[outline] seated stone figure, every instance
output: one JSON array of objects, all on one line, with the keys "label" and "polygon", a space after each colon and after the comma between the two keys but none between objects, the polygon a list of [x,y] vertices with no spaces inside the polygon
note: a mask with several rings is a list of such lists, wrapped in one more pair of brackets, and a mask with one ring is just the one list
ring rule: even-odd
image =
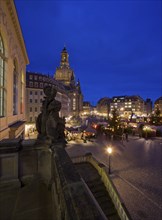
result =
[{"label": "seated stone figure", "polygon": [[44,90],[45,98],[42,104],[42,111],[39,115],[36,122],[36,126],[39,134],[38,137],[38,139],[44,139],[48,138],[49,139],[54,143],[62,141],[64,141],[64,133],[65,123],[65,119],[59,117],[59,112],[61,109],[61,103],[57,100],[55,98],[57,93],[56,89],[53,88],[49,86],[48,86],[44,88]]}]

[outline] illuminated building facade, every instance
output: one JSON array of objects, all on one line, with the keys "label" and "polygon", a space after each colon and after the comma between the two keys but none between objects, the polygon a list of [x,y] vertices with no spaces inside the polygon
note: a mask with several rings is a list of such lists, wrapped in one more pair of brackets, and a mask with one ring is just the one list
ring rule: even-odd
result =
[{"label": "illuminated building facade", "polygon": [[13,139],[24,135],[25,121],[25,98],[26,70],[26,66],[29,62],[22,33],[17,14],[15,6],[13,0],[0,1],[0,2],[0,140],[5,138],[9,138]]},{"label": "illuminated building facade", "polygon": [[34,123],[35,123],[36,120],[41,111],[42,102],[44,98],[44,95],[43,88],[47,86],[51,86],[57,89],[57,92],[56,99],[61,102],[62,106],[60,113],[60,117],[65,117],[70,115],[70,99],[64,86],[60,83],[51,77],[47,75],[38,73],[28,72],[26,74],[26,96],[27,122]]},{"label": "illuminated building facade", "polygon": [[120,116],[123,117],[129,117],[133,114],[138,116],[142,116],[144,113],[144,100],[139,96],[115,96],[112,98],[112,102],[110,104],[110,111],[111,113],[113,109],[117,109]]},{"label": "illuminated building facade", "polygon": [[83,97],[79,80],[76,83],[75,78],[75,76],[73,71],[70,67],[68,57],[69,59],[69,55],[65,47],[64,47],[61,53],[61,60],[60,65],[56,70],[56,71],[54,75],[54,79],[62,83],[65,87],[67,91],[70,98],[71,102],[70,108],[72,116],[78,116],[81,114],[83,107]]},{"label": "illuminated building facade", "polygon": [[83,103],[83,108],[82,115],[86,115],[86,116],[90,115],[92,111],[92,107],[90,103],[91,102],[85,101]]},{"label": "illuminated building facade", "polygon": [[158,109],[160,110],[160,116],[162,116],[162,96],[160,97],[155,101],[154,106],[154,111]]}]

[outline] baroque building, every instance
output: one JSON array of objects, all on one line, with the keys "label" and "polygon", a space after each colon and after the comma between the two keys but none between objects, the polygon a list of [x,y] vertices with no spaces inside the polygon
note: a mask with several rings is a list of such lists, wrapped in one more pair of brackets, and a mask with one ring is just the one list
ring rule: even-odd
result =
[{"label": "baroque building", "polygon": [[65,47],[64,47],[61,53],[61,60],[60,65],[56,70],[55,74],[54,75],[54,79],[62,83],[65,87],[67,91],[71,101],[70,104],[71,102],[70,108],[72,117],[73,116],[78,116],[81,114],[83,107],[83,96],[81,90],[80,82],[79,79],[76,83],[74,71],[70,68],[69,59],[69,55]]},{"label": "baroque building", "polygon": [[56,88],[57,91],[56,100],[60,101],[62,106],[60,113],[60,117],[66,117],[70,115],[70,99],[66,90],[63,84],[60,83],[48,75],[42,74],[41,73],[27,72],[26,75],[26,102],[27,122],[30,123],[35,123],[37,118],[41,111],[42,102],[44,98],[44,95],[43,88],[47,86],[51,86],[55,88]]},{"label": "baroque building", "polygon": [[29,62],[23,37],[17,14],[15,6],[13,0],[7,0],[3,1],[1,0],[0,3],[0,140],[7,138],[16,138],[23,135],[25,126],[25,98],[26,70],[26,66]]}]

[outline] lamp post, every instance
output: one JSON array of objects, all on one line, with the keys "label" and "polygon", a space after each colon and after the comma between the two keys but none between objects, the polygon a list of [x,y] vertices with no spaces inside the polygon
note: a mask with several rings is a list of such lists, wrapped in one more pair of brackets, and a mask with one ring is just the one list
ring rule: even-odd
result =
[{"label": "lamp post", "polygon": [[112,147],[108,147],[107,149],[108,155],[108,164],[109,162],[108,166],[109,168],[108,173],[111,174],[111,159]]}]

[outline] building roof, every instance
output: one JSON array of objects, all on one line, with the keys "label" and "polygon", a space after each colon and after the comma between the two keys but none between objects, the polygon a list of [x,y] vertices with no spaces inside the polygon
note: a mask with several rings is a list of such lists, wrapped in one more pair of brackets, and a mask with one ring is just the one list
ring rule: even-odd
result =
[{"label": "building roof", "polygon": [[157,103],[162,102],[162,96],[158,98],[155,102],[155,104],[159,104]]}]

